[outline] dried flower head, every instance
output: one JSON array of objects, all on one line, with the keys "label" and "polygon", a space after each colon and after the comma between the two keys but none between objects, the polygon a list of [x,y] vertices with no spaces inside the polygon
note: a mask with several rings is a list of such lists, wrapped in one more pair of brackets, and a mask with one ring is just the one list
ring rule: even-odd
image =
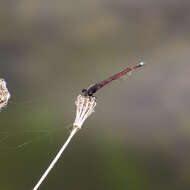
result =
[{"label": "dried flower head", "polygon": [[81,129],[82,126],[84,122],[94,111],[94,109],[96,105],[96,97],[92,96],[85,95],[83,94],[79,94],[76,101],[75,100],[76,108],[76,116],[73,126],[79,129]]},{"label": "dried flower head", "polygon": [[10,97],[10,94],[6,86],[6,83],[4,79],[0,79],[0,109],[7,105],[8,101]]},{"label": "dried flower head", "polygon": [[73,124],[73,128],[68,138],[63,145],[49,166],[41,177],[40,179],[33,189],[33,190],[37,190],[42,183],[45,179],[58,160],[70,142],[73,137],[82,126],[82,125],[87,118],[94,112],[94,108],[96,105],[96,99],[94,96],[90,96],[82,94],[79,94],[75,103],[76,105],[76,116],[75,121]]}]

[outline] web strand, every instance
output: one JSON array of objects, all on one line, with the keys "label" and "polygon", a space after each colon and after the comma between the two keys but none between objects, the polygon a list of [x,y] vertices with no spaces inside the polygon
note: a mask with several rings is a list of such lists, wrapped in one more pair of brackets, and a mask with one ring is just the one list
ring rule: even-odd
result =
[{"label": "web strand", "polygon": [[[0,140],[0,147],[1,145],[0,152],[2,152],[12,151],[23,148],[29,145],[40,141],[47,137],[50,139],[51,135],[59,130],[66,129],[68,130],[72,125],[72,123],[70,123],[66,125],[64,124],[60,124],[57,126],[49,130],[50,129],[44,130],[27,130],[14,132],[10,132],[4,131],[0,132],[1,137]],[[9,139],[11,140],[16,137],[22,135],[26,136],[25,135],[25,134],[29,135],[34,134],[38,136],[36,137],[35,137],[31,140],[25,141],[22,143],[16,145],[10,146],[6,146],[7,143],[10,142]]]}]

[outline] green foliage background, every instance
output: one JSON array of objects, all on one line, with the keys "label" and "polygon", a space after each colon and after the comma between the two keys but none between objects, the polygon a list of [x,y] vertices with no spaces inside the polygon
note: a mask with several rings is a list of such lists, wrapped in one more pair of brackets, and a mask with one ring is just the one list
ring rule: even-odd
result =
[{"label": "green foliage background", "polygon": [[83,1],[37,0],[30,1],[22,0],[12,1],[6,0],[0,2],[0,77],[5,78],[12,96],[8,105],[0,114],[0,190],[31,190],[69,134],[69,130],[75,117],[75,107],[74,102],[81,89],[87,87],[91,84],[104,79],[112,74],[141,61],[147,63],[145,67],[125,80],[116,81],[108,87],[97,93],[98,100],[96,111],[85,123],[82,129],[73,140],[64,154],[39,190],[65,189],[72,190],[148,190],[186,190],[190,188],[190,154],[189,150],[190,140],[190,101],[190,80],[189,76],[190,66],[190,39],[189,35],[190,31],[190,5],[187,1],[167,0],[163,1],[149,0],[134,1],[130,0],[105,0]]}]

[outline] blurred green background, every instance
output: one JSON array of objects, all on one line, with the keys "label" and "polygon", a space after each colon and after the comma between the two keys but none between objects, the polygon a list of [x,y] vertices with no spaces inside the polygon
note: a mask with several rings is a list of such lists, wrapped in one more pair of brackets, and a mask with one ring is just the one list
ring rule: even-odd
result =
[{"label": "blurred green background", "polygon": [[7,81],[11,96],[8,106],[0,112],[0,190],[31,190],[59,149],[69,134],[70,128],[75,117],[75,106],[74,102],[81,89],[105,78],[114,73],[143,61],[148,64],[144,68],[134,73],[126,80],[119,80],[97,93],[98,97],[96,111],[85,123],[82,130],[75,137],[61,158],[40,188],[40,190],[59,190],[63,189],[72,190],[161,190],[190,190],[190,99],[190,2],[183,0],[143,0],[139,1],[129,0],[95,0],[91,1],[51,0],[35,0],[31,1],[23,0],[6,0],[0,2],[0,76]]}]

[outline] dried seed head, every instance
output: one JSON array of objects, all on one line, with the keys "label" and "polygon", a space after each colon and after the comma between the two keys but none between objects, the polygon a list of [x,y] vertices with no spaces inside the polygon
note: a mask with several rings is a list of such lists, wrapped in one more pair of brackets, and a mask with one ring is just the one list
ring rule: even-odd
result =
[{"label": "dried seed head", "polygon": [[10,94],[6,86],[6,83],[4,79],[0,79],[0,109],[7,105],[8,101],[10,97]]},{"label": "dried seed head", "polygon": [[77,129],[81,129],[82,126],[84,122],[94,111],[94,109],[96,105],[96,98],[94,96],[90,96],[86,95],[86,96],[82,94],[79,94],[76,101],[75,100],[76,108],[76,114],[75,123],[74,121],[73,126],[79,128]]}]

